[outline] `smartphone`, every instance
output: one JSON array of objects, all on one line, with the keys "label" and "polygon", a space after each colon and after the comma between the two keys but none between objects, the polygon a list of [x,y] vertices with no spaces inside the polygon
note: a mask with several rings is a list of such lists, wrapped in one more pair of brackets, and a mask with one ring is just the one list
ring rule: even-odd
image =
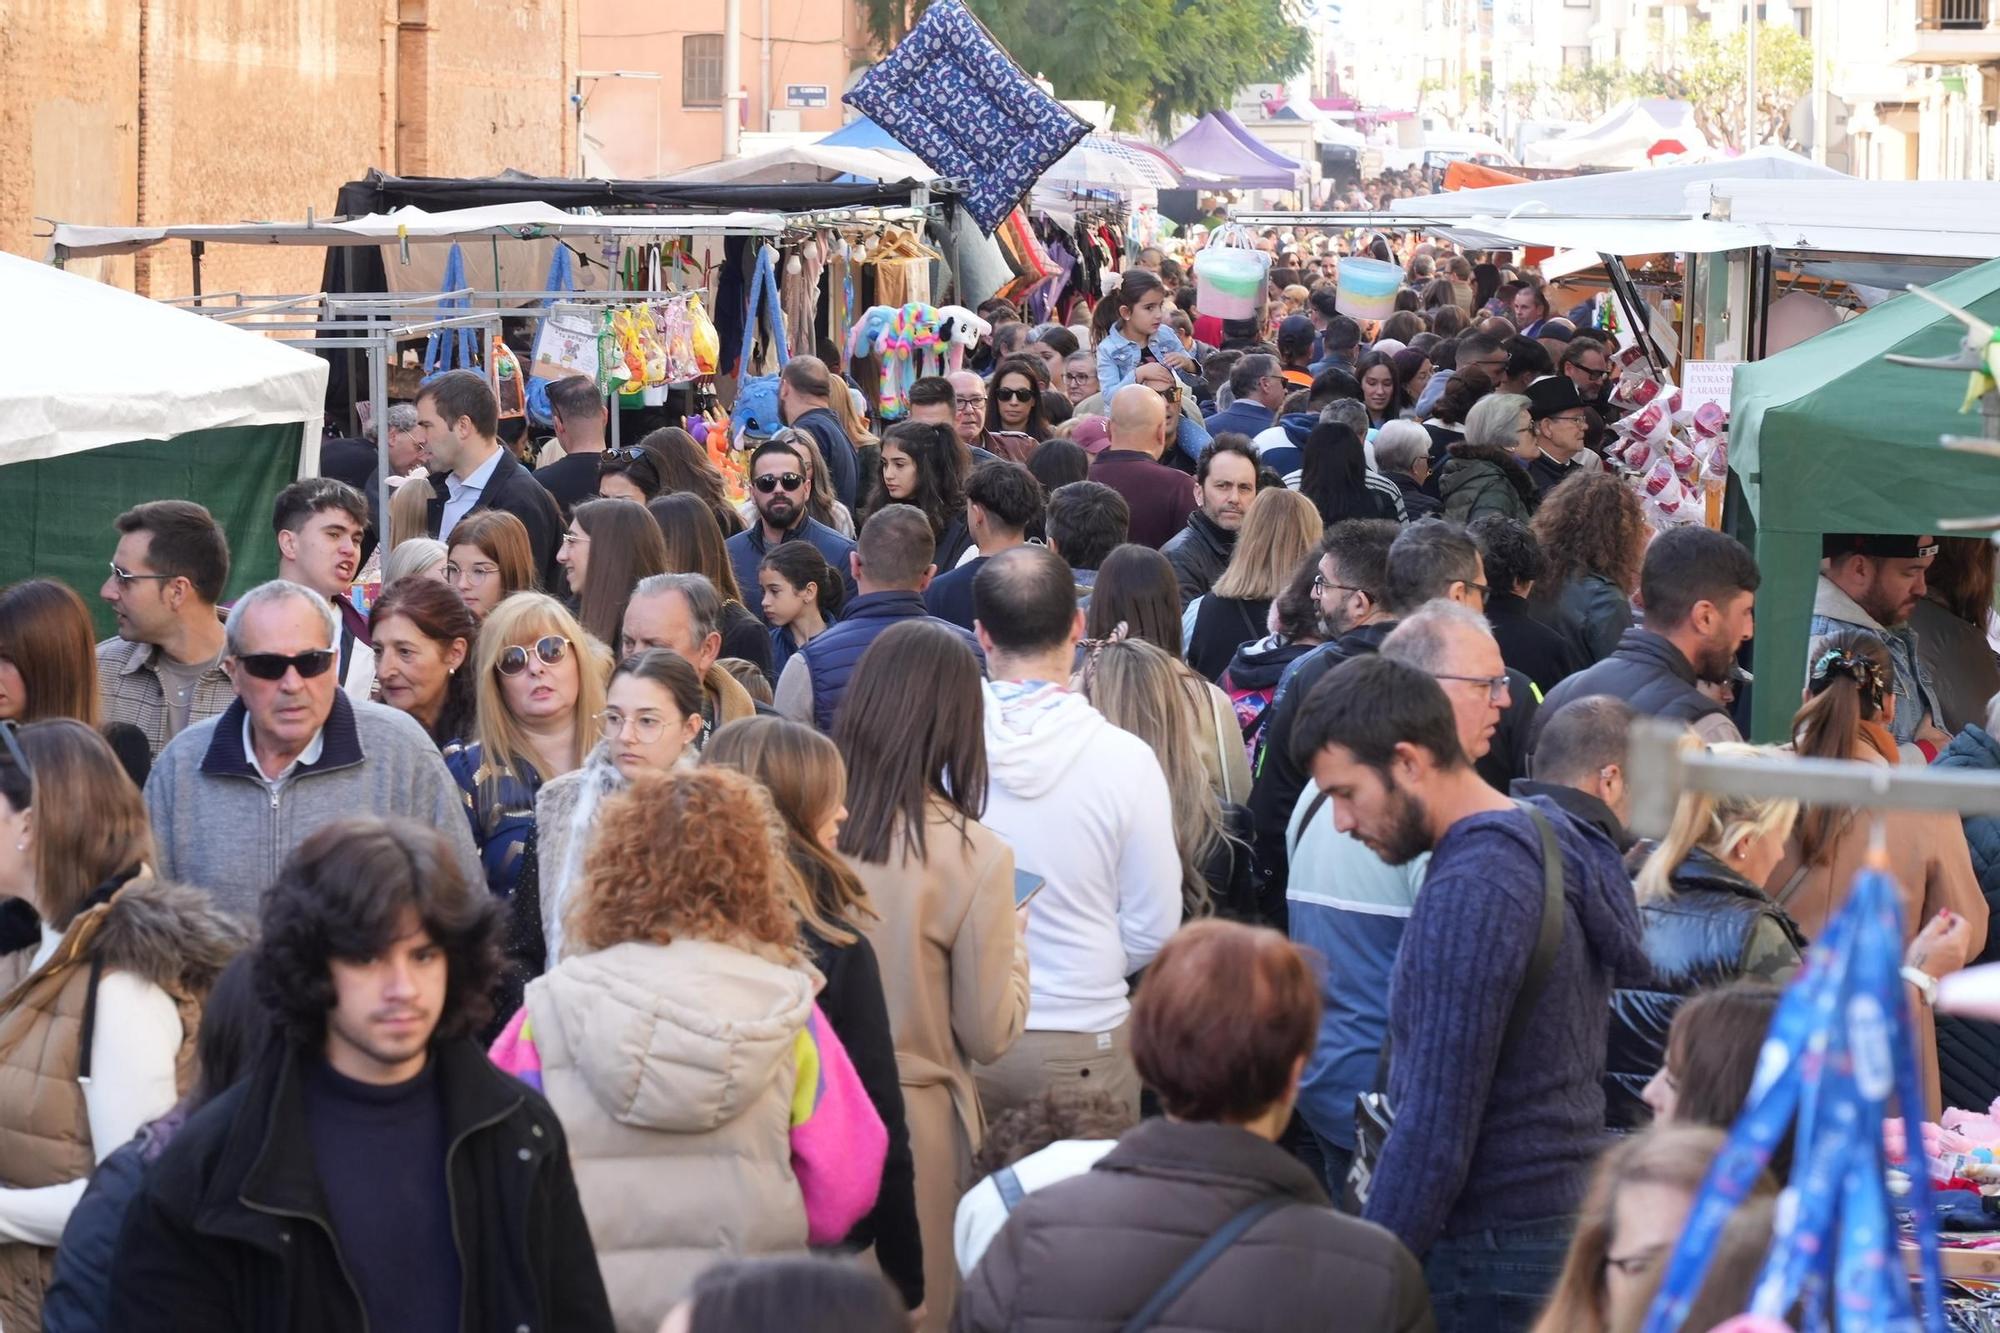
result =
[{"label": "smartphone", "polygon": [[1029,871],[1017,869],[1014,873],[1014,899],[1017,909],[1027,904],[1045,885],[1045,879]]}]

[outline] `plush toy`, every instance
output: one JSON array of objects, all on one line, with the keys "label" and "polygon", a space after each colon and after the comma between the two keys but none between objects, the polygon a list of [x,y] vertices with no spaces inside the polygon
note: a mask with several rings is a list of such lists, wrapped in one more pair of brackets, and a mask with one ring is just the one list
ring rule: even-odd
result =
[{"label": "plush toy", "polygon": [[941,325],[948,323],[950,327],[947,373],[962,370],[965,351],[993,333],[991,324],[973,312],[961,306],[945,306],[936,311]]}]

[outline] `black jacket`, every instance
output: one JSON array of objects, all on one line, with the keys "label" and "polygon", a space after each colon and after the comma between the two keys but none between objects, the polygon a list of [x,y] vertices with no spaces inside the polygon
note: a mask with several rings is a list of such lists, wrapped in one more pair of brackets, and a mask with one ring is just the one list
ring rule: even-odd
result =
[{"label": "black jacket", "polygon": [[1410,474],[1390,472],[1384,474],[1397,485],[1402,494],[1406,518],[1412,522],[1441,513],[1442,500],[1428,493]]},{"label": "black jacket", "polygon": [[1703,849],[1695,848],[1671,874],[1672,896],[1642,905],[1643,945],[1654,975],[1648,987],[1621,987],[1613,993],[1605,1079],[1607,1123],[1615,1128],[1638,1128],[1652,1117],[1640,1094],[1663,1062],[1668,1029],[1679,1006],[1691,994],[1739,979],[1783,981],[1801,965],[1806,940],[1796,925],[1765,893]]},{"label": "black jacket", "polygon": [[1584,665],[1571,641],[1532,614],[1527,600],[1515,594],[1492,592],[1487,596],[1486,615],[1506,665],[1525,673],[1545,695],[1564,679]]},{"label": "black jacket", "polygon": [[1631,599],[1613,582],[1599,574],[1587,573],[1574,578],[1557,590],[1553,603],[1554,621],[1571,642],[1581,667],[1601,660],[1616,650],[1625,631],[1633,626]]},{"label": "black jacket", "polygon": [[[470,512],[475,513],[490,509],[504,510],[519,518],[527,530],[537,573],[543,589],[557,587],[561,570],[555,559],[564,526],[557,501],[503,444],[497,465]],[[446,473],[431,476],[432,495],[427,514],[427,530],[435,535],[439,530],[449,493]]]},{"label": "black jacket", "polygon": [[1261,641],[1268,636],[1266,624],[1271,599],[1243,599],[1221,598],[1210,592],[1202,596],[1191,635],[1185,647],[1185,659],[1197,672],[1210,681],[1216,681],[1228,667],[1241,647]]},{"label": "black jacket", "polygon": [[1693,667],[1672,643],[1657,633],[1636,626],[1624,632],[1612,654],[1560,683],[1544,700],[1541,716],[1547,718],[1572,699],[1603,694],[1622,699],[1638,713],[1693,724],[1710,715],[1727,712],[1721,704],[1698,690]]},{"label": "black jacket", "polygon": [[[362,1303],[342,1267],[305,1124],[302,1087],[306,1052],[289,1042],[273,1040],[250,1076],[194,1114],[154,1165],[130,1208],[112,1270],[108,1328],[116,1333],[349,1333],[363,1327]],[[573,1177],[562,1126],[543,1097],[498,1070],[470,1038],[434,1042],[448,1140],[447,1181],[463,1272],[463,1333],[565,1333],[615,1328]]]},{"label": "black jacket", "polygon": [[[1189,516],[1186,526],[1161,548],[1174,569],[1183,608],[1195,598],[1206,594],[1226,569],[1234,549],[1238,534],[1221,528],[1202,509],[1198,508]],[[1257,638],[1262,635],[1261,623]]]},{"label": "black jacket", "polygon": [[1509,794],[1517,798],[1543,797],[1555,804],[1580,822],[1598,828],[1622,853],[1630,852],[1635,840],[1614,811],[1600,799],[1582,790],[1556,783],[1519,779],[1510,784]]}]

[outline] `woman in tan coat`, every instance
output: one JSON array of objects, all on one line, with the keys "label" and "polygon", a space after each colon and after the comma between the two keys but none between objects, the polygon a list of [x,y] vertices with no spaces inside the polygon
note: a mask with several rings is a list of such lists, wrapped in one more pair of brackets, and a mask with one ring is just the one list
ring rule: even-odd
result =
[{"label": "woman in tan coat", "polygon": [[983,1138],[984,1120],[970,1064],[997,1061],[1021,1034],[1028,1009],[1028,971],[1021,917],[1013,909],[1014,857],[1008,845],[978,822],[987,785],[980,670],[970,650],[945,626],[916,620],[888,630],[864,655],[836,719],[835,738],[848,764],[848,816],[838,842],[880,918],[864,927],[878,959],[895,1041],[912,1154],[925,1270],[924,1329],[945,1329],[959,1287],[951,1235],[957,1201],[971,1182],[971,1158]]},{"label": "woman in tan coat", "polygon": [[[1923,969],[1937,976],[1956,969],[1984,948],[1989,911],[1973,870],[1960,819],[1953,813],[1890,809],[1878,812],[1840,808],[1808,808],[1802,811],[1783,859],[1766,882],[1766,891],[1813,941],[1821,936],[1868,857],[1878,821],[1887,865],[1901,896],[1905,948],[1941,910],[1965,919],[1966,931],[1952,933],[1960,943],[1958,957],[1931,957]],[[1794,749],[1802,757],[1896,765],[1899,748],[1890,730],[1896,702],[1889,686],[1894,669],[1887,648],[1878,637],[1863,630],[1845,629],[1813,640],[1805,704],[1793,721]],[[1917,997],[1917,1034],[1931,1115],[1938,1113],[1940,1097],[1935,1037],[1929,1011]]]}]

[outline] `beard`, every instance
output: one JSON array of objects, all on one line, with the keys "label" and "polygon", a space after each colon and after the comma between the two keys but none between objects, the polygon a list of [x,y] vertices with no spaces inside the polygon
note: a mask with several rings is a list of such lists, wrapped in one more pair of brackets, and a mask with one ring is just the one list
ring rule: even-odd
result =
[{"label": "beard", "polygon": [[1320,611],[1316,618],[1323,637],[1327,642],[1334,642],[1354,628],[1354,624],[1347,614],[1343,603],[1332,612]]},{"label": "beard", "polygon": [[800,505],[786,494],[774,493],[768,497],[759,497],[758,509],[763,518],[773,526],[782,529],[787,529],[795,522],[800,511]]},{"label": "beard", "polygon": [[1387,822],[1376,837],[1361,839],[1386,865],[1403,866],[1433,848],[1433,841],[1429,831],[1427,810],[1421,801],[1408,793],[1392,780],[1390,786],[1390,802]]},{"label": "beard", "polygon": [[1698,680],[1712,684],[1723,684],[1730,681],[1735,663],[1735,647],[1719,634],[1703,644],[1690,665]]}]

